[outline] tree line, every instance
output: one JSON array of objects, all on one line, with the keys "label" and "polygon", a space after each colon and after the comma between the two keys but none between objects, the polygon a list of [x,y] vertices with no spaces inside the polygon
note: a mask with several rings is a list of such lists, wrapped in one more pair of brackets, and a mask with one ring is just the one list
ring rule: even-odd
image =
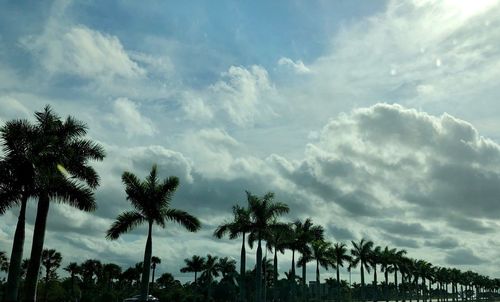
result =
[{"label": "tree line", "polygon": [[[19,119],[6,122],[0,129],[2,152],[0,159],[0,215],[16,205],[20,208],[9,260],[4,251],[0,252],[0,270],[7,272],[7,280],[1,284],[3,301],[117,301],[139,292],[142,301],[146,301],[149,294],[156,294],[164,301],[335,301],[367,300],[466,301],[497,297],[500,281],[474,272],[436,266],[426,261],[406,257],[407,252],[396,248],[375,246],[374,242],[364,239],[347,243],[328,241],[322,226],[313,223],[311,218],[289,222],[281,220],[290,211],[287,204],[276,200],[272,191],[261,196],[246,192],[246,206],[236,205],[232,207],[232,218],[217,227],[213,234],[217,238],[241,239],[241,252],[239,273],[234,259],[210,255],[187,258],[181,272],[194,272],[194,281],[183,285],[167,272],[155,280],[155,271],[161,260],[153,255],[153,226],[166,227],[168,222],[175,222],[191,232],[199,231],[201,225],[198,219],[185,211],[171,207],[171,202],[180,180],[174,176],[161,179],[158,175],[158,169],[155,164],[144,181],[128,170],[122,173],[122,182],[132,209],[119,214],[106,233],[107,240],[116,240],[122,235],[143,224],[148,227],[143,261],[125,270],[116,264],[90,259],[80,263],[71,263],[63,269],[71,276],[62,280],[57,273],[62,261],[62,255],[54,249],[44,249],[44,240],[50,204],[55,202],[64,203],[86,212],[92,212],[97,208],[94,193],[101,179],[90,163],[101,161],[106,157],[102,146],[86,137],[88,126],[70,116],[63,120],[48,106],[35,114],[35,122]],[[30,257],[23,260],[26,210],[29,200],[37,200],[37,205]],[[360,269],[360,284],[343,281],[339,273],[342,266],[349,270]],[[289,250],[292,256],[290,268],[280,276],[277,257]],[[246,248],[256,248],[254,269],[247,271]],[[307,285],[307,266],[310,262],[316,268],[315,281]],[[329,278],[321,282],[321,270],[335,269],[336,278]],[[373,273],[373,282],[366,285],[365,274]],[[273,259],[268,259],[267,252],[273,255]]]}]

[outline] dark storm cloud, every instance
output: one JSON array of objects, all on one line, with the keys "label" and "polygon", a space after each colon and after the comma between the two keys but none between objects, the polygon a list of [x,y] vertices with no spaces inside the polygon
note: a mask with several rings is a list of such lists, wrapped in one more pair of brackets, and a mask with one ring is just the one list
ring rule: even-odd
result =
[{"label": "dark storm cloud", "polygon": [[354,235],[349,229],[333,225],[332,224],[327,227],[327,232],[337,240],[352,240],[356,237]]},{"label": "dark storm cloud", "polygon": [[469,249],[465,248],[461,248],[448,252],[448,253],[445,258],[446,263],[450,264],[451,265],[478,265],[486,262],[487,261],[475,255],[473,251]]},{"label": "dark storm cloud", "polygon": [[374,225],[389,233],[394,234],[406,236],[419,237],[430,237],[435,236],[435,233],[431,231],[424,227],[421,223],[413,222],[412,223],[393,220],[384,220],[380,221],[375,221]]},{"label": "dark storm cloud", "polygon": [[389,241],[396,247],[400,247],[417,248],[421,247],[421,246],[417,240],[412,239],[404,237],[396,236],[386,233],[382,233],[382,237]]},{"label": "dark storm cloud", "polygon": [[459,244],[458,240],[451,238],[443,238],[445,239],[427,240],[425,241],[424,246],[437,247],[435,248],[444,249],[451,249],[455,248],[459,246]]},{"label": "dark storm cloud", "polygon": [[460,230],[478,234],[483,234],[495,232],[499,227],[495,228],[475,219],[470,218],[461,216],[452,216],[448,220],[448,225],[452,227]]}]

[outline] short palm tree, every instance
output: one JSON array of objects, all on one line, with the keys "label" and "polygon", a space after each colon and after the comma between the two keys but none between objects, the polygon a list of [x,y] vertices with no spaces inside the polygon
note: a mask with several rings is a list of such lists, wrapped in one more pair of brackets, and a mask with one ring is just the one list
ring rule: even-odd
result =
[{"label": "short palm tree", "polygon": [[360,265],[361,277],[361,297],[362,301],[365,301],[365,279],[364,273],[365,269],[369,274],[372,263],[372,254],[373,242],[363,239],[358,243],[352,241],[353,248],[351,250],[351,256],[352,258],[351,267],[357,267],[358,263]]},{"label": "short palm tree", "polygon": [[293,236],[292,230],[290,224],[285,224],[277,228],[270,233],[268,238],[266,238],[267,246],[274,254],[273,269],[273,283],[274,287],[273,294],[274,300],[278,300],[279,291],[278,290],[278,252],[282,253],[288,248],[290,244],[290,240]]},{"label": "short palm tree", "polygon": [[277,218],[289,212],[289,208],[285,203],[273,201],[275,194],[270,192],[261,197],[254,195],[247,191],[248,208],[250,212],[251,222],[249,240],[250,243],[257,241],[258,243],[256,257],[256,288],[255,301],[258,302],[262,300],[262,240],[269,238],[271,233],[277,228],[281,228],[284,224],[277,221]]},{"label": "short palm tree", "polygon": [[74,300],[78,299],[77,298],[75,294],[75,285],[76,287],[75,281],[76,275],[80,273],[81,271],[80,267],[76,262],[72,262],[68,264],[64,269],[66,271],[70,274],[71,282],[71,298]]},{"label": "short palm tree", "polygon": [[8,259],[5,252],[4,251],[0,251],[0,271],[6,272],[8,271],[9,263]]},{"label": "short palm tree", "polygon": [[340,274],[340,267],[343,267],[344,262],[350,263],[352,258],[348,255],[348,253],[347,248],[345,243],[335,243],[333,247],[333,251],[336,270],[337,286],[337,298],[340,302],[341,294],[341,289],[340,291],[341,285]]},{"label": "short palm tree", "polygon": [[208,289],[208,299],[206,300],[210,301],[211,300],[212,290],[212,285],[214,278],[219,276],[220,269],[218,260],[219,260],[217,256],[213,256],[209,254],[206,257],[206,259],[201,276],[200,276],[206,283],[207,281]]},{"label": "short palm tree", "polygon": [[154,284],[154,279],[155,281],[154,275],[155,277],[155,272],[157,265],[161,264],[161,259],[159,257],[153,256],[151,258],[151,262],[152,276],[151,283]]},{"label": "short palm tree", "polygon": [[44,249],[42,253],[42,264],[45,268],[45,284],[44,297],[44,301],[48,301],[48,290],[49,282],[61,264],[62,260],[62,257],[60,253],[53,249]]},{"label": "short palm tree", "polygon": [[200,229],[200,223],[197,218],[184,211],[176,209],[170,208],[170,202],[179,182],[178,177],[170,177],[162,181],[158,179],[157,170],[157,166],[153,165],[152,169],[148,177],[142,182],[137,176],[129,172],[124,172],[122,176],[122,182],[124,183],[128,201],[132,203],[134,210],[124,212],[120,214],[107,232],[106,238],[112,240],[119,238],[119,236],[144,223],[148,224],[148,233],[144,255],[141,285],[141,299],[146,301],[149,291],[149,276],[151,264],[152,248],[152,228],[154,223],[164,228],[167,221],[174,221],[178,223],[189,231],[194,232]]},{"label": "short palm tree", "polygon": [[228,235],[230,239],[237,239],[241,234],[242,238],[242,243],[240,257],[240,274],[239,278],[240,298],[241,301],[245,301],[246,296],[245,291],[245,282],[246,260],[246,252],[245,245],[246,247],[245,236],[250,230],[251,223],[250,218],[250,214],[249,210],[240,206],[236,205],[232,208],[233,216],[232,220],[224,222],[224,223],[218,226],[214,232],[214,236],[219,239],[227,235]]},{"label": "short palm tree", "polygon": [[48,105],[43,111],[35,113],[36,122],[35,127],[35,133],[40,139],[32,152],[38,153],[34,168],[35,172],[38,201],[29,265],[27,271],[24,292],[24,301],[36,301],[36,295],[40,265],[50,202],[52,200],[68,204],[80,210],[89,212],[95,210],[96,206],[93,192],[99,184],[99,177],[89,161],[102,161],[105,155],[103,148],[98,144],[84,138],[87,132],[87,128],[85,124],[71,117],[61,120]]},{"label": "short palm tree", "polygon": [[185,264],[186,266],[180,269],[180,272],[184,273],[189,272],[194,272],[194,282],[196,285],[197,279],[197,273],[202,271],[205,265],[205,258],[197,255],[193,255],[191,259],[188,258],[184,259]]}]

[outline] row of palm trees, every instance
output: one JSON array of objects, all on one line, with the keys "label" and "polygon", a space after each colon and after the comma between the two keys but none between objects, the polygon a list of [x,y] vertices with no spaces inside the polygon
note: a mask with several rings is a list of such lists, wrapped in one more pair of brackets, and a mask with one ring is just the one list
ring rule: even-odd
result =
[{"label": "row of palm trees", "polygon": [[[398,299],[429,299],[434,286],[434,292],[438,292],[440,299],[451,297],[455,300],[458,295],[472,294],[473,289],[478,295],[483,292],[497,290],[500,285],[500,280],[486,277],[470,271],[462,272],[458,270],[435,266],[426,261],[406,257],[407,251],[386,247],[374,246],[374,242],[363,239],[358,242],[353,241],[350,251],[345,243],[332,243],[324,239],[324,227],[314,224],[310,218],[303,221],[299,220],[289,223],[282,222],[278,218],[288,212],[288,205],[274,201],[272,192],[260,197],[246,191],[248,207],[237,205],[232,208],[233,217],[217,227],[213,234],[217,239],[227,236],[231,239],[242,238],[240,269],[240,301],[248,299],[245,293],[245,281],[246,245],[252,246],[257,240],[256,262],[255,301],[266,301],[267,298],[260,289],[263,283],[261,270],[262,256],[261,246],[265,243],[266,248],[274,254],[273,266],[274,300],[278,299],[278,252],[283,254],[285,250],[290,250],[292,255],[291,266],[287,275],[290,280],[297,280],[295,266],[302,268],[301,282],[303,299],[307,301],[306,267],[309,262],[314,262],[316,267],[316,281],[319,297],[320,269],[336,268],[337,300],[341,299],[341,289],[340,268],[346,265],[349,270],[359,267],[361,280],[360,297],[362,301],[367,300],[365,274],[373,271],[373,285],[377,293],[378,278],[377,273],[383,273],[382,294],[387,302],[389,298]],[[391,285],[395,290],[390,298],[390,289],[389,274],[393,275],[394,281]],[[297,295],[296,288],[291,287],[291,298]],[[296,253],[301,254],[296,265]],[[398,275],[402,277],[398,283]],[[450,294],[448,285],[452,289]]]}]

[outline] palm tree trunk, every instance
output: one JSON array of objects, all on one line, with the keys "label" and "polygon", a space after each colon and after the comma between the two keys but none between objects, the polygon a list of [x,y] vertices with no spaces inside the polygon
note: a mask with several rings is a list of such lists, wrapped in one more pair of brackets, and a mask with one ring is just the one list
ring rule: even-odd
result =
[{"label": "palm tree trunk", "polygon": [[[243,231],[242,242],[241,252],[240,259],[240,285],[239,283],[240,289],[240,301],[242,302],[246,301],[245,288],[245,281],[246,261],[246,254],[245,241],[245,237],[246,233],[244,232]],[[196,273],[195,275],[195,283],[196,281]]]},{"label": "palm tree trunk", "polygon": [[374,294],[373,301],[376,302],[377,300],[378,293],[377,286],[377,266],[375,263],[374,268],[374,277],[373,284],[374,288],[373,293]]},{"label": "palm tree trunk", "polygon": [[37,289],[40,265],[45,236],[46,224],[49,208],[49,197],[47,193],[42,193],[38,201],[37,212],[33,234],[32,246],[25,284],[24,292],[24,302],[36,302]]},{"label": "palm tree trunk", "polygon": [[74,300],[75,301],[77,300],[75,296],[75,275],[72,271],[71,274],[71,286],[72,284],[71,292],[71,296]]},{"label": "palm tree trunk", "polygon": [[145,250],[143,264],[143,269],[141,283],[141,301],[146,301],[148,297],[149,291],[149,276],[151,263],[152,251],[152,221],[150,221],[148,227],[148,235]]},{"label": "palm tree trunk", "polygon": [[197,271],[193,272],[195,273],[195,277],[194,282],[196,285],[197,281]]},{"label": "palm tree trunk", "polygon": [[9,265],[7,284],[6,285],[5,302],[14,302],[18,300],[19,283],[21,272],[21,268],[23,252],[23,248],[25,237],[25,218],[28,195],[24,193],[21,200],[21,206],[18,219],[14,237],[11,255],[11,259]]},{"label": "palm tree trunk", "polygon": [[384,273],[385,281],[385,291],[384,295],[385,295],[386,302],[389,302],[389,298],[388,283],[388,269],[387,266]]},{"label": "palm tree trunk", "polygon": [[361,300],[364,301],[365,301],[365,297],[364,292],[365,292],[364,287],[365,287],[364,270],[364,265],[361,261]]},{"label": "palm tree trunk", "polygon": [[151,284],[153,287],[154,282],[154,278],[156,266],[154,266],[152,270],[152,273]]},{"label": "palm tree trunk", "polygon": [[43,301],[46,302],[48,301],[48,288],[49,280],[50,266],[47,266],[45,270],[46,270],[45,283],[44,293],[44,297]]},{"label": "palm tree trunk", "polygon": [[292,280],[291,286],[291,290],[289,294],[290,294],[289,300],[292,301],[296,298],[296,285],[295,280],[296,280],[295,261],[295,257],[294,259],[295,253],[295,249],[292,249],[292,257],[291,276]]},{"label": "palm tree trunk", "polygon": [[405,275],[403,271],[401,273],[401,284],[400,288],[402,293],[402,302],[406,302],[406,294],[405,279]]},{"label": "palm tree trunk", "polygon": [[306,285],[306,264],[305,261],[302,267],[302,278],[303,296],[303,300],[306,301],[308,300],[308,293]]},{"label": "palm tree trunk", "polygon": [[317,296],[316,298],[319,302],[320,296],[320,277],[319,266],[319,262],[317,259],[316,274],[316,282]]},{"label": "palm tree trunk", "polygon": [[340,289],[341,289],[340,284],[340,277],[339,270],[339,266],[337,263],[336,271],[337,277],[336,275],[337,279],[337,298],[339,302],[341,300],[341,296]]},{"label": "palm tree trunk", "polygon": [[255,300],[256,302],[260,302],[262,298],[262,254],[261,241],[260,234],[259,234],[257,251],[256,256],[256,289]]},{"label": "palm tree trunk", "polygon": [[273,298],[275,302],[276,300],[277,302],[279,293],[278,290],[278,261],[277,254],[278,252],[275,246],[274,251],[274,267],[273,282],[274,286],[273,293]]},{"label": "palm tree trunk", "polygon": [[395,294],[395,301],[398,302],[399,298],[398,280],[397,275],[398,271],[397,268],[395,268],[394,275]]}]

